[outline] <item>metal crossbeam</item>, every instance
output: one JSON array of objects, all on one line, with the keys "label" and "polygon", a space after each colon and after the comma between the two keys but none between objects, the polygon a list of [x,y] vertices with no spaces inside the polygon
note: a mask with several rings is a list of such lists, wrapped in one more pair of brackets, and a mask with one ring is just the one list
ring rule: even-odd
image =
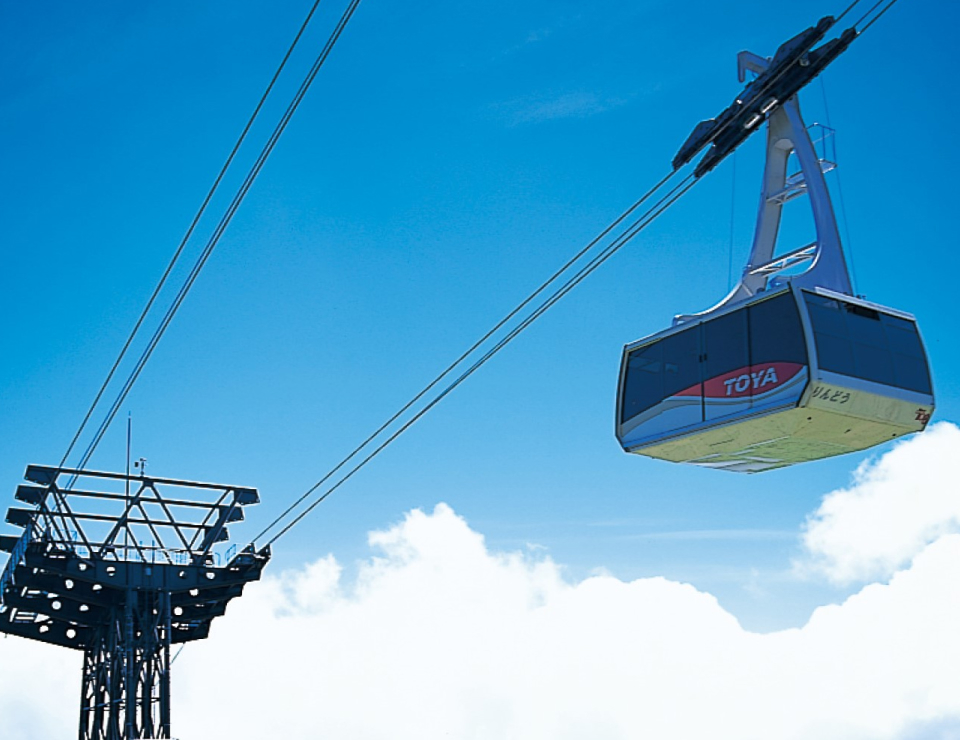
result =
[{"label": "metal crossbeam", "polygon": [[748,274],[769,276],[778,274],[792,267],[809,262],[815,257],[818,244],[814,241],[813,243],[792,251],[766,263],[753,268],[749,270]]},{"label": "metal crossbeam", "polygon": [[[33,484],[18,487],[15,498],[33,508],[11,507],[6,522],[24,528],[20,536],[0,536],[0,548],[11,553],[0,580],[0,631],[84,652],[79,740],[125,740],[170,737],[170,645],[207,638],[213,619],[224,614],[229,601],[241,595],[245,584],[258,579],[270,556],[269,548],[221,551],[218,547],[229,539],[227,525],[243,520],[243,507],[260,502],[253,488],[112,473],[29,466],[25,478]],[[58,484],[63,475],[84,485],[80,490]]]}]

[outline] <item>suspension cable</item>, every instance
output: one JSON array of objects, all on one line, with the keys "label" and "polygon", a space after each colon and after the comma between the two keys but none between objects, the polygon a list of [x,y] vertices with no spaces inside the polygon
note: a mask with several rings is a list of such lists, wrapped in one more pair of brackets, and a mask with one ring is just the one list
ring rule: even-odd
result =
[{"label": "suspension cable", "polygon": [[859,25],[872,13],[876,10],[876,8],[883,4],[884,0],[877,0],[853,25],[855,27]]},{"label": "suspension cable", "polygon": [[734,150],[732,157],[731,190],[730,227],[729,227],[727,276],[728,280],[727,291],[732,290],[733,272],[733,261],[735,226],[736,204],[736,178],[737,150]]},{"label": "suspension cable", "polygon": [[862,0],[853,0],[836,19],[835,22],[838,23]]},{"label": "suspension cable", "polygon": [[296,111],[320,69],[325,62],[361,0],[351,0],[312,66],[234,197],[189,274],[124,384],[86,450],[77,468],[82,469],[93,454],[166,330],[170,324],[245,197],[293,115]]},{"label": "suspension cable", "polygon": [[[847,216],[843,191],[841,173],[842,169],[839,165],[839,155],[836,155],[836,139],[834,139],[834,153],[837,159],[835,173],[844,233],[844,242],[849,259],[849,263],[853,293],[857,295],[857,278],[855,254],[849,228],[849,220]],[[824,78],[822,75],[820,79],[823,103],[827,127],[832,130],[835,138],[836,134],[832,127],[831,118]]]},{"label": "suspension cable", "polygon": [[357,455],[385,430],[467,359],[489,339],[565,273],[614,229],[624,221],[676,174],[672,172],[666,175],[585,246],[552,274],[521,302],[442,371],[420,391],[382,424],[329,471],[315,484],[290,505],[272,522],[253,539],[258,540],[277,523],[284,518]]},{"label": "suspension cable", "polygon": [[269,95],[318,7],[320,0],[315,1],[251,115],[181,240],[175,252],[137,320],[66,450],[58,466],[63,467],[102,398],[113,377],[149,313],[172,271],[179,260],[185,247],[218,188],[222,180],[258,116]]},{"label": "suspension cable", "polygon": [[[458,386],[558,301],[687,192],[698,181],[690,175],[629,227],[598,255],[547,299],[478,361],[446,387],[423,408],[319,496],[266,543],[270,546],[290,530],[323,501]],[[514,317],[548,286],[580,260],[589,250],[621,223],[640,205],[670,181],[679,170],[674,170],[665,176],[654,186],[522,302],[408,402],[266,526],[249,544],[255,548],[256,541],[269,532],[301,504],[316,493],[321,487],[458,366],[477,350],[482,344]],[[838,17],[837,22],[847,14],[862,0],[853,0]],[[876,3],[854,26],[862,22],[881,3]],[[898,0],[890,0],[880,14],[884,13]],[[862,34],[879,16],[878,14],[858,35]],[[769,81],[765,88],[775,83],[774,79]],[[718,130],[724,131],[729,122]]]},{"label": "suspension cable", "polygon": [[[608,259],[637,235],[698,182],[691,173],[628,227],[609,245],[545,300],[528,316],[464,372],[450,383],[427,404],[327,490],[317,498],[268,541],[265,546],[269,547],[287,533],[330,495],[348,480],[487,362]],[[314,485],[300,500],[319,488],[322,482]],[[274,520],[264,531],[271,530],[280,520],[282,516]],[[255,548],[255,540],[250,544]]]},{"label": "suspension cable", "polygon": [[[864,26],[862,30],[859,31],[861,34],[867,30],[895,4],[899,0],[890,0],[886,6]],[[859,20],[857,26],[863,20],[862,17],[860,22]]]}]

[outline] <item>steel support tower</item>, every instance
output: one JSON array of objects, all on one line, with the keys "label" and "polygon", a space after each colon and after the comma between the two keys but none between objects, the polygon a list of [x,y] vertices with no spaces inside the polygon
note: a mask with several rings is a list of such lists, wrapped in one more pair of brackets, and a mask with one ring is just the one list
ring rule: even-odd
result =
[{"label": "steel support tower", "polygon": [[24,473],[29,484],[19,486],[14,497],[30,508],[11,507],[6,522],[23,528],[21,535],[0,535],[0,550],[12,553],[0,578],[0,631],[84,652],[78,740],[124,740],[171,737],[170,689],[171,645],[206,638],[213,618],[224,614],[228,602],[242,593],[245,584],[258,579],[271,554],[269,550],[227,548],[228,525],[243,520],[243,507],[260,502],[257,490],[252,488],[32,465]]}]

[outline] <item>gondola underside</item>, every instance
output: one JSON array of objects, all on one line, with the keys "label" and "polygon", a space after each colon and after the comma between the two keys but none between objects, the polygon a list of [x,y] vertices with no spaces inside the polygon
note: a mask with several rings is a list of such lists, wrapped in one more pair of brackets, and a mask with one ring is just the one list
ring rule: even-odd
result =
[{"label": "gondola underside", "polygon": [[931,405],[879,395],[830,383],[814,382],[809,384],[797,405],[760,413],[737,422],[674,435],[668,438],[632,446],[626,451],[656,458],[739,472],[758,472],[865,449],[897,437],[923,430],[934,409]]}]

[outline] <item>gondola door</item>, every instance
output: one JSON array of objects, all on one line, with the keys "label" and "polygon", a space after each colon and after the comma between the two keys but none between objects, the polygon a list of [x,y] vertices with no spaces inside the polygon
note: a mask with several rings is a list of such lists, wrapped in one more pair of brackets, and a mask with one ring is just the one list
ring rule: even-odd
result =
[{"label": "gondola door", "polygon": [[753,387],[757,379],[751,376],[747,309],[742,308],[701,323],[701,332],[703,397],[703,420],[709,422],[749,412]]}]

